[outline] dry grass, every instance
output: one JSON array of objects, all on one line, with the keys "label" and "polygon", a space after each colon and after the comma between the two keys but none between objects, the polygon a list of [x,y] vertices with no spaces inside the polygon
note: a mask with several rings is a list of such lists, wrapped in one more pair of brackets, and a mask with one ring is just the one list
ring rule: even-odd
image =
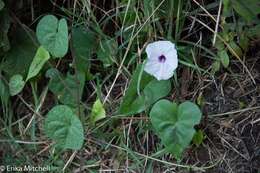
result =
[{"label": "dry grass", "polygon": [[[183,30],[178,33],[181,37],[179,42],[190,48],[195,67],[186,67],[190,64],[182,64],[178,72],[178,84],[172,91],[168,98],[172,100],[191,100],[198,103],[198,98],[202,99],[203,120],[197,128],[203,130],[206,137],[200,146],[191,145],[185,152],[182,160],[178,162],[170,155],[166,153],[158,138],[151,129],[147,111],[137,116],[121,117],[115,114],[129,83],[131,75],[136,64],[141,63],[145,45],[151,40],[161,38],[159,31],[145,39],[144,44],[139,43],[139,35],[148,22],[155,28],[158,20],[154,18],[154,14],[159,7],[154,10],[147,19],[136,19],[132,25],[131,39],[124,45],[121,56],[110,69],[100,70],[100,66],[93,56],[91,62],[95,64],[91,70],[100,74],[102,80],[100,94],[109,117],[93,128],[85,121],[85,145],[80,151],[60,151],[53,148],[54,143],[48,140],[43,132],[42,124],[45,115],[57,102],[53,95],[45,89],[46,82],[39,83],[41,94],[39,98],[41,104],[34,106],[30,88],[26,87],[20,95],[11,99],[11,109],[13,117],[1,117],[1,122],[4,126],[0,128],[0,164],[50,164],[58,169],[52,172],[60,171],[80,173],[85,172],[148,172],[170,172],[186,173],[190,172],[227,173],[259,173],[260,168],[260,45],[259,39],[252,41],[248,53],[240,57],[235,53],[228,69],[223,68],[213,76],[209,73],[213,59],[207,57],[206,49],[215,54],[216,50],[208,40],[209,36],[213,37],[213,46],[216,39],[223,39],[218,33],[222,28],[219,22],[221,13],[218,0],[216,7],[212,10],[208,10],[205,5],[205,1],[191,0],[192,8],[199,11],[195,15],[187,12],[187,19],[184,24]],[[105,25],[100,27],[109,33],[119,28],[124,29],[124,24],[118,22],[117,17],[120,8],[128,9],[131,4],[121,7],[109,2],[100,3],[99,1],[69,1],[63,2],[51,1],[52,12],[62,12],[71,21],[75,20],[76,11],[80,11],[78,18],[93,22],[92,15],[96,15],[97,22],[102,22],[102,16],[110,16],[113,24],[109,29]],[[97,95],[98,89],[96,81],[92,80],[87,85],[81,103],[88,114],[92,104]],[[132,65],[125,63],[133,46],[137,51],[136,60]],[[69,56],[65,60],[54,65],[62,71],[66,71],[67,66],[73,59]],[[68,11],[58,8],[65,3]],[[41,13],[48,11],[37,6]],[[43,1],[32,5],[42,5]],[[32,20],[36,17],[33,11]]]}]

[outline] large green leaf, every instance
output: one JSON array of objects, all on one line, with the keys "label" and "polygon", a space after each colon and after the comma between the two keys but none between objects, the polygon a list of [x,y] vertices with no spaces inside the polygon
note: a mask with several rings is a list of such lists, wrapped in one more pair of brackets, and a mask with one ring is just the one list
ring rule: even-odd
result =
[{"label": "large green leaf", "polygon": [[75,66],[76,70],[84,72],[88,72],[90,67],[90,62],[91,55],[93,52],[93,50],[96,46],[96,39],[94,33],[89,30],[85,29],[82,25],[81,27],[73,28],[72,31],[72,51],[75,59]]},{"label": "large green leaf", "polygon": [[58,70],[54,69],[49,69],[45,75],[51,79],[49,85],[50,90],[53,92],[60,102],[66,105],[68,105],[72,107],[76,107],[79,103],[81,101],[81,97],[82,95],[85,82],[85,73],[81,72],[77,73],[76,75],[72,75],[68,73],[66,77],[63,76]]},{"label": "large green leaf", "polygon": [[165,80],[159,81],[155,79],[153,80],[147,84],[141,93],[132,104],[133,105],[129,105],[130,111],[132,113],[139,113],[145,110],[154,103],[158,100],[168,95],[171,89],[171,84],[169,80]]},{"label": "large green leaf", "polygon": [[185,102],[179,105],[179,106],[175,103],[173,103],[167,100],[159,100],[153,107],[150,113],[151,122],[155,130],[165,146],[167,151],[173,154],[176,158],[180,158],[183,151],[190,143],[195,133],[194,126],[200,122],[201,116],[201,112],[199,108],[194,104],[190,102]]},{"label": "large green leaf", "polygon": [[[135,72],[132,78],[132,80],[128,89],[126,92],[119,110],[119,113],[128,115],[131,114],[136,114],[141,112],[145,110],[154,103],[158,100],[168,95],[171,89],[171,84],[169,80],[165,80],[159,81],[151,77],[151,76],[144,72],[142,72],[142,66],[139,66]],[[140,80],[140,87],[138,84]],[[138,95],[138,89],[140,93]],[[143,73],[142,75],[140,74]]]},{"label": "large green leaf", "polygon": [[68,50],[68,30],[67,23],[65,19],[58,20],[55,16],[51,15],[45,15],[40,21],[37,26],[36,30],[36,34],[39,41],[41,45],[45,48],[55,57],[61,57],[65,56]]},{"label": "large green leaf", "polygon": [[16,75],[15,75],[10,78],[9,85],[9,89],[11,96],[17,95],[17,94],[21,92],[24,87],[25,83],[22,76],[18,74]]},{"label": "large green leaf", "polygon": [[33,60],[29,68],[29,70],[26,81],[27,81],[38,74],[42,68],[45,63],[49,60],[50,56],[48,51],[46,50],[41,46],[42,47],[39,47]]},{"label": "large green leaf", "polygon": [[35,33],[30,30],[24,26],[24,28],[20,28],[14,33],[13,38],[14,38],[11,43],[11,48],[6,54],[4,58],[5,61],[1,64],[2,68],[9,77],[14,75],[16,74],[20,74],[25,78],[27,74],[30,65],[32,61],[37,50],[38,44],[35,38]]},{"label": "large green leaf", "polygon": [[56,142],[58,146],[64,149],[72,149],[77,150],[81,148],[83,144],[84,138],[84,133],[82,123],[69,107],[64,105],[58,105],[53,108],[48,112],[47,117],[44,124],[44,129],[47,136]]},{"label": "large green leaf", "polygon": [[[131,109],[129,109],[129,106],[135,101],[138,96],[138,94],[137,90],[143,90],[146,84],[147,85],[153,78],[153,77],[144,72],[143,73],[141,76],[143,65],[139,65],[136,69],[134,73],[131,78],[131,81],[127,90],[126,91],[125,96],[124,94],[123,100],[121,104],[119,109],[119,113],[124,114],[129,114],[130,111],[131,113]],[[138,85],[140,77],[141,77],[140,84],[139,88],[138,89]]]}]

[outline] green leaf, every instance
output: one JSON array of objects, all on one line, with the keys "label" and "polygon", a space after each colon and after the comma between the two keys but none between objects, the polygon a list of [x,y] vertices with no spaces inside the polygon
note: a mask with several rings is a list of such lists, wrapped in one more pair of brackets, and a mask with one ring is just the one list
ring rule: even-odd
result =
[{"label": "green leaf", "polygon": [[94,123],[106,117],[106,113],[104,107],[103,109],[103,105],[100,100],[101,99],[97,99],[94,104],[92,108],[91,115],[90,119],[92,123]]},{"label": "green leaf", "polygon": [[180,159],[181,155],[184,150],[190,143],[195,133],[194,126],[200,123],[201,116],[201,112],[197,105],[187,101],[183,103],[178,106],[178,105],[167,100],[159,100],[153,107],[150,113],[151,122],[155,130],[165,146],[167,151],[174,155],[178,159]]},{"label": "green leaf", "polygon": [[69,107],[64,105],[58,105],[53,108],[48,112],[47,117],[44,123],[44,129],[47,136],[56,142],[58,146],[64,149],[72,149],[77,150],[81,148],[83,144],[84,138],[84,133],[82,123]]},{"label": "green leaf", "polygon": [[99,47],[97,54],[98,59],[102,61],[104,66],[106,67],[110,67],[108,66],[112,65],[114,57],[116,56],[117,51],[116,51],[118,46],[116,41],[113,39],[105,39],[101,41]]},{"label": "green leaf", "polygon": [[49,60],[50,56],[48,51],[46,50],[41,46],[42,47],[39,47],[33,60],[29,68],[29,70],[26,81],[27,81],[38,74],[42,68],[45,63]]},{"label": "green leaf", "polygon": [[199,106],[199,107],[203,108],[205,106],[206,102],[206,101],[202,93],[200,93],[196,100],[196,102]]},{"label": "green leaf", "polygon": [[[153,77],[144,72],[142,72],[143,70],[143,65],[141,64],[139,65],[138,65],[134,73],[131,78],[131,81],[127,90],[123,98],[123,100],[121,104],[119,109],[119,113],[124,114],[126,114],[132,111],[131,110],[129,107],[134,101],[138,96],[137,90],[143,90],[146,85],[153,79]],[[140,84],[139,89],[138,87],[138,83]],[[139,81],[140,78],[140,83]]]},{"label": "green leaf", "polygon": [[258,17],[257,16],[260,12],[259,4],[259,0],[231,0],[232,7],[234,8],[236,12],[240,15],[246,20],[249,22],[250,22]]},{"label": "green leaf", "polygon": [[220,65],[221,65],[219,60],[216,61],[212,64],[212,68],[211,73],[214,74],[220,70]]},{"label": "green leaf", "polygon": [[229,56],[225,49],[224,50],[218,51],[218,55],[222,64],[226,69],[229,65],[230,59],[229,61]]},{"label": "green leaf", "polygon": [[230,0],[223,0],[223,14],[224,16],[228,16],[231,11],[231,10],[230,7],[231,9],[231,4]]},{"label": "green leaf", "polygon": [[56,69],[50,69],[46,72],[46,76],[50,78],[49,87],[52,93],[57,97],[60,102],[66,105],[68,105],[72,107],[76,107],[79,103],[81,100],[85,82],[85,73],[81,72],[78,73],[74,75],[72,75],[68,73],[66,77],[65,77]]},{"label": "green leaf", "polygon": [[201,145],[204,139],[204,132],[202,130],[198,130],[194,135],[192,140],[193,142],[197,147]]},{"label": "green leaf", "polygon": [[20,28],[14,33],[13,38],[14,38],[11,43],[11,48],[6,54],[4,58],[4,62],[1,64],[2,68],[8,76],[12,76],[16,74],[19,74],[26,78],[30,65],[33,59],[38,47],[38,44],[35,38],[36,38],[34,32],[33,32],[24,26],[23,27],[25,28]]},{"label": "green leaf", "polygon": [[256,24],[258,25],[252,26],[250,27],[247,34],[250,38],[259,38],[260,36],[260,24]]},{"label": "green leaf", "polygon": [[[120,107],[119,112],[126,115],[139,113],[147,109],[158,100],[168,95],[171,89],[171,84],[169,80],[165,80],[159,81],[155,79],[151,79],[149,75],[144,72],[142,78],[140,82],[140,88],[138,89],[138,80],[140,76],[141,69],[137,69],[137,71],[134,75],[132,81]],[[140,90],[140,95],[138,95],[137,91]]]},{"label": "green leaf", "polygon": [[235,57],[235,54],[239,56],[240,58],[243,54],[243,53],[241,49],[237,44],[236,42],[232,40],[232,41],[229,42],[230,49],[229,47],[230,54],[231,52]]},{"label": "green leaf", "polygon": [[68,50],[68,30],[67,23],[65,19],[58,20],[55,16],[51,15],[45,15],[40,21],[37,26],[36,30],[36,34],[39,41],[42,46],[47,50],[55,57],[61,57],[65,56]]},{"label": "green leaf", "polygon": [[72,31],[72,51],[75,58],[75,69],[84,72],[88,72],[90,67],[90,61],[91,55],[93,51],[96,46],[95,41],[96,43],[96,39],[94,33],[89,30],[86,30],[82,25],[81,27],[73,28]]},{"label": "green leaf", "polygon": [[169,80],[165,80],[159,81],[155,79],[154,79],[147,84],[141,93],[129,106],[129,110],[128,114],[134,114],[139,113],[147,109],[153,104],[160,99],[168,95],[171,89],[171,84]]},{"label": "green leaf", "polygon": [[243,33],[240,35],[239,46],[245,51],[243,52],[247,52],[249,45],[250,41],[247,33]]},{"label": "green leaf", "polygon": [[15,75],[10,78],[9,85],[9,89],[11,96],[17,95],[17,94],[21,92],[24,87],[25,83],[22,76],[18,74],[16,75]]}]

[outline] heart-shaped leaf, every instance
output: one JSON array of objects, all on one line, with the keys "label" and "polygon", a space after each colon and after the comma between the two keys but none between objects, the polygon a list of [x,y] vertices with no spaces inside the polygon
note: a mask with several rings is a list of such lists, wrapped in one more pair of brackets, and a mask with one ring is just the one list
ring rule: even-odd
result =
[{"label": "heart-shaped leaf", "polygon": [[39,41],[41,45],[45,48],[55,57],[64,57],[68,50],[68,30],[67,23],[65,19],[58,20],[55,16],[51,15],[45,15],[40,21],[37,26],[36,30],[36,34]]},{"label": "heart-shaped leaf", "polygon": [[81,148],[84,140],[84,135],[82,123],[69,107],[64,105],[58,105],[51,109],[48,113],[44,125],[45,132],[48,137],[55,141],[58,146],[64,149],[72,149],[76,150]]},{"label": "heart-shaped leaf", "polygon": [[179,106],[175,103],[173,103],[167,100],[159,100],[153,107],[150,113],[151,122],[154,128],[158,135],[161,139],[167,151],[171,153],[178,159],[180,158],[183,151],[190,143],[195,133],[194,126],[200,122],[201,116],[201,112],[197,105],[190,102],[185,102],[179,105]]},{"label": "heart-shaped leaf", "polygon": [[16,75],[15,75],[10,78],[9,85],[9,89],[11,96],[17,95],[17,94],[21,92],[24,87],[25,83],[22,76],[18,74]]},{"label": "heart-shaped leaf", "polygon": [[[10,77],[16,74],[19,74],[26,78],[28,71],[28,70],[37,50],[38,46],[34,32],[29,29],[25,26],[23,27],[25,28],[18,28],[16,32],[14,33],[13,38],[16,38],[12,40],[11,41],[11,48],[5,55],[5,60],[1,65],[2,68],[5,73]],[[1,23],[0,26],[2,27]]]},{"label": "heart-shaped leaf", "polygon": [[26,81],[27,81],[38,74],[42,68],[46,61],[47,62],[49,60],[50,56],[48,51],[41,46],[42,47],[39,47],[33,60],[29,68],[29,70]]}]

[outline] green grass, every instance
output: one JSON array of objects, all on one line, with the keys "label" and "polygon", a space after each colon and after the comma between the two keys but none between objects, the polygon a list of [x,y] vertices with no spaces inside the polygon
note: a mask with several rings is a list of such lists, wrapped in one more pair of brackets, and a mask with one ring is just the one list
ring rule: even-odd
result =
[{"label": "green grass", "polygon": [[[207,102],[199,104],[197,99],[208,100],[204,90],[210,89],[222,82],[219,78],[230,74],[235,65],[239,67],[238,73],[243,72],[253,84],[258,85],[256,77],[247,60],[247,54],[250,50],[250,43],[259,39],[259,21],[245,4],[234,3],[224,4],[228,1],[168,0],[123,0],[99,1],[86,1],[82,0],[74,1],[39,1],[25,0],[23,4],[12,5],[13,1],[5,2],[5,9],[0,11],[0,97],[1,101],[0,118],[0,165],[50,165],[53,172],[156,172],[207,171],[230,166],[222,156],[216,148],[212,147],[210,131],[204,121],[216,119],[224,115],[260,109],[258,104],[251,106],[247,103],[244,109],[230,109],[226,112],[203,112],[202,123],[195,128],[202,130],[205,134],[206,138],[198,148],[192,144],[185,151],[182,158],[178,160],[166,150],[148,118],[151,107],[136,115],[122,115],[118,111],[129,86],[133,74],[138,65],[146,61],[145,49],[148,43],[158,40],[169,40],[177,45],[179,66],[171,80],[172,88],[166,99],[180,103],[188,99],[198,104],[203,111],[206,105],[213,107],[214,103]],[[30,51],[39,45],[38,41],[31,43],[36,38],[35,33],[38,22],[47,14],[55,15],[59,19],[63,18],[67,20],[69,31],[69,41],[70,49],[64,57],[59,59],[51,59],[46,63],[37,76],[32,78],[18,95],[10,97],[8,85],[10,77],[16,74],[21,74],[25,80],[27,70],[30,64]],[[56,146],[54,141],[48,138],[44,129],[44,124],[48,111],[58,104],[68,104],[79,118],[83,125],[84,131],[84,144],[80,150],[63,149]],[[88,50],[87,65],[78,59],[73,48],[73,29],[79,26],[83,27],[91,39],[82,41],[81,51]],[[90,117],[93,103],[100,98],[106,112],[106,118],[93,124]],[[195,159],[198,153],[205,150],[214,156],[201,162]],[[47,70],[52,68],[59,70],[58,75],[51,78],[46,75]],[[228,60],[219,58],[219,51],[226,51]],[[137,94],[141,95],[141,78],[138,79]],[[230,62],[226,68],[224,61]],[[187,80],[189,84],[185,85],[183,80]],[[244,9],[246,15],[240,15]],[[222,10],[219,14],[220,4]],[[67,96],[62,100],[63,95]],[[236,81],[240,81],[237,76]]]}]

